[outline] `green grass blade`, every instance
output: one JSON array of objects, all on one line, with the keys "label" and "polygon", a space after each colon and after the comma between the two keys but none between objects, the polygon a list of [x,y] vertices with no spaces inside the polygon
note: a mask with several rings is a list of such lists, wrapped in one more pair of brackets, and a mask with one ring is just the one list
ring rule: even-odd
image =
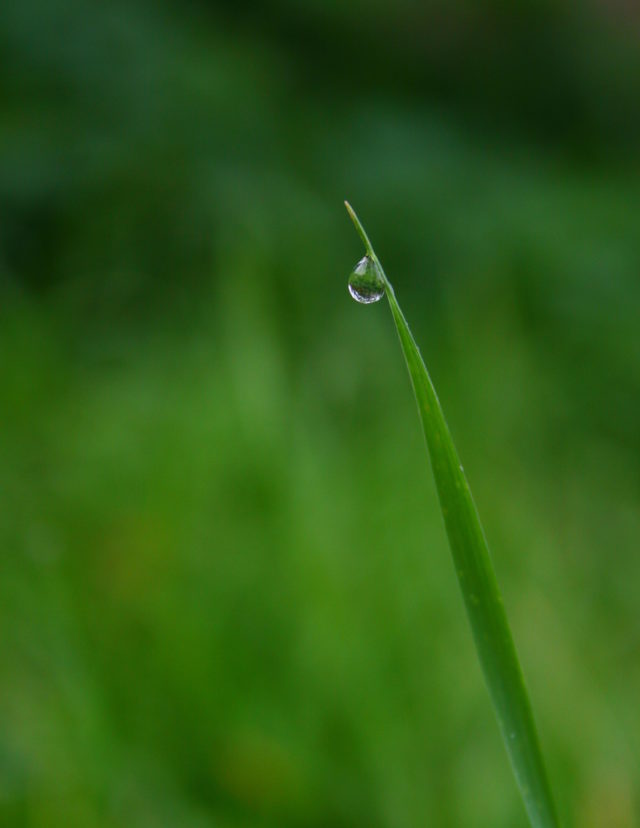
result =
[{"label": "green grass blade", "polygon": [[535,828],[557,828],[558,822],[542,757],[531,707],[485,538],[466,478],[434,388],[421,355],[383,269],[360,222],[349,204],[344,203],[366,247],[366,251],[378,266],[385,283],[386,292],[416,397],[451,550],[479,658],[496,713],[503,738],[531,825]]}]

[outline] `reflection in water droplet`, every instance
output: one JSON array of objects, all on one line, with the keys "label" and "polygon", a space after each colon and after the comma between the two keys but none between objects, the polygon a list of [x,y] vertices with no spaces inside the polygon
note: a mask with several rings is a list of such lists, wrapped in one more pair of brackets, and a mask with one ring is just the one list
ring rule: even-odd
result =
[{"label": "reflection in water droplet", "polygon": [[375,262],[366,254],[357,264],[349,277],[348,286],[349,291],[354,300],[360,303],[367,304],[373,303],[379,301],[384,294],[385,289],[383,279]]}]

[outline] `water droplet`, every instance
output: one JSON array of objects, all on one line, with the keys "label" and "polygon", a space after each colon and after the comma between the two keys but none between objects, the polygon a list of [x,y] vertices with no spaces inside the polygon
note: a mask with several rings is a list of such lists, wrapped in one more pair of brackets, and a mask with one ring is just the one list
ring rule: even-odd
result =
[{"label": "water droplet", "polygon": [[359,303],[368,304],[376,302],[380,300],[384,294],[385,289],[384,282],[377,265],[367,254],[357,264],[349,277],[348,286],[349,291],[353,299]]}]

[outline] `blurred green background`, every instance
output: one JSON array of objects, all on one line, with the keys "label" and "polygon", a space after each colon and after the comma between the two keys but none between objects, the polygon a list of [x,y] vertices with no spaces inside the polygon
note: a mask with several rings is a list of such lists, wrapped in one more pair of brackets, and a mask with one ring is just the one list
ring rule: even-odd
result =
[{"label": "blurred green background", "polygon": [[502,2],[271,2],[4,0],[0,5],[0,814],[1,826],[378,828],[520,826],[527,824],[471,644],[406,373],[386,303],[367,308],[350,301],[345,279],[363,251],[341,203],[349,197],[372,237],[430,367],[481,512],[531,693],[563,824],[623,828],[640,824],[640,18],[634,3]]}]

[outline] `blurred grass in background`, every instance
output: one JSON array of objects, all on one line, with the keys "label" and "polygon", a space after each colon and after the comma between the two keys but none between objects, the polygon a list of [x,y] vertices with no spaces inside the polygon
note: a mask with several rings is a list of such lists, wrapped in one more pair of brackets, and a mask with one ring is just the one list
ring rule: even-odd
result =
[{"label": "blurred grass in background", "polygon": [[0,825],[51,826],[290,826],[400,828],[407,826],[525,826],[525,819],[473,652],[401,355],[387,308],[357,307],[346,294],[346,275],[361,253],[341,203],[348,196],[369,228],[432,372],[479,506],[527,677],[563,823],[624,828],[640,823],[640,335],[640,19],[631,4],[503,3],[179,3],[7,0],[0,10]]}]

